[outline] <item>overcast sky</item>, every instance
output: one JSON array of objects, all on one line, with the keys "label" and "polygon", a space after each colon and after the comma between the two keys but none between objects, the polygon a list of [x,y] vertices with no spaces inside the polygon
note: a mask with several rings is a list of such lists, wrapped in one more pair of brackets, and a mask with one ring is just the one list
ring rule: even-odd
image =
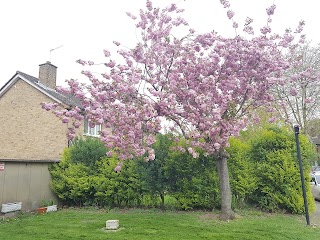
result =
[{"label": "overcast sky", "polygon": [[[125,46],[132,47],[137,40],[137,34],[133,22],[124,12],[130,12],[137,15],[139,9],[144,7],[146,0],[56,0],[52,1],[44,0],[9,0],[0,2],[0,88],[19,70],[38,78],[38,65],[50,61],[58,67],[58,85],[63,85],[65,79],[76,78],[83,78],[81,74],[82,67],[74,62],[79,58],[87,60],[103,61],[103,49],[115,49],[114,40],[118,41]],[[256,27],[256,31],[266,23],[267,16],[264,10],[275,2],[277,6],[271,27],[280,33],[287,27],[295,28],[302,18],[306,23],[305,32],[308,39],[315,43],[320,42],[320,33],[319,29],[320,19],[319,9],[320,1],[314,0],[229,0],[232,9],[235,13],[235,19],[241,26],[247,16],[253,18]],[[163,6],[177,2],[179,7],[185,9],[184,17],[195,30],[202,32],[214,30],[223,35],[229,35],[234,34],[231,23],[226,16],[226,10],[220,5],[219,0],[153,0],[153,6]],[[59,47],[61,47],[51,52],[50,59],[50,50]]]}]

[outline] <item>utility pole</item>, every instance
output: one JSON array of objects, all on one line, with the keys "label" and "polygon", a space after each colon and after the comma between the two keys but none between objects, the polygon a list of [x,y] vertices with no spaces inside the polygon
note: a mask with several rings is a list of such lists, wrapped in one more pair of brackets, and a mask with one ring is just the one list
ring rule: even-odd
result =
[{"label": "utility pole", "polygon": [[304,203],[306,218],[307,225],[310,225],[310,221],[308,208],[308,204],[306,194],[305,182],[303,170],[301,155],[299,139],[299,124],[298,126],[297,124],[293,126],[294,128],[296,143],[298,160],[299,160],[300,173],[302,186],[303,195]]}]

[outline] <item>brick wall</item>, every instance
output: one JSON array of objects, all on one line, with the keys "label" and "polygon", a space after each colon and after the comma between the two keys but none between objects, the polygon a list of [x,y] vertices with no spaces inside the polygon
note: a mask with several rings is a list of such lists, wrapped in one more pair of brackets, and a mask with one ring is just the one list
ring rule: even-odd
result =
[{"label": "brick wall", "polygon": [[46,111],[41,108],[41,102],[52,102],[51,99],[27,83],[19,79],[0,99],[0,159],[5,159],[58,160],[61,158],[62,151],[67,145],[67,140],[66,136],[67,126],[66,124],[62,124],[60,120],[51,113]]},{"label": "brick wall", "polygon": [[42,64],[39,65],[39,78],[40,82],[49,87],[53,89],[55,89],[56,85],[56,79],[57,71],[57,67],[53,65],[48,61],[46,63]]}]

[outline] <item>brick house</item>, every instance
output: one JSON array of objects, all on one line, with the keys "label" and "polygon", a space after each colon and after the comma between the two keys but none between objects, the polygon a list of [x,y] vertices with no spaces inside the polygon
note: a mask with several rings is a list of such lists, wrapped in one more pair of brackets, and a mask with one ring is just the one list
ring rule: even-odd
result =
[{"label": "brick house", "polygon": [[[41,106],[41,102],[55,102],[64,107],[72,105],[81,106],[78,100],[70,95],[62,94],[58,93],[54,90],[56,86],[56,77],[57,67],[48,62],[39,65],[39,79],[18,71],[14,75],[0,90],[0,126],[1,130],[0,139],[0,208],[2,203],[22,202],[22,209],[27,211],[36,209],[40,205],[41,201],[56,198],[49,187],[50,179],[50,174],[48,170],[48,166],[53,163],[60,161],[62,154],[64,148],[68,146],[68,142],[66,136],[68,124],[62,124],[61,121],[50,112],[45,111]],[[86,131],[91,130],[86,127]]]}]

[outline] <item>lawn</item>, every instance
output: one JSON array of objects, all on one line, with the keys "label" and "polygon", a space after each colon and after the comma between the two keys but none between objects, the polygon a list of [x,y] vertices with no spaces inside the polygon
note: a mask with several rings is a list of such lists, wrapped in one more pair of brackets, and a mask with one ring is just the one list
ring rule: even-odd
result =
[{"label": "lawn", "polygon": [[[0,222],[0,236],[7,240],[12,240],[59,239],[63,240],[70,239],[89,239],[95,240],[104,239],[120,240],[151,239],[155,240],[160,239],[172,240],[203,239],[239,239],[243,240],[248,239],[282,240],[286,239],[290,240],[319,239],[320,233],[320,228],[310,226],[306,226],[304,216],[300,215],[268,214],[251,210],[237,211],[237,219],[227,222],[222,222],[217,219],[217,215],[210,212],[178,212],[170,211],[162,212],[159,210],[141,210],[137,209],[129,210],[116,210],[64,209],[56,212],[52,212],[42,215],[36,215],[26,214],[16,218]],[[117,219],[120,223],[120,227],[118,231],[105,231],[104,229],[106,220],[112,220]]]}]

